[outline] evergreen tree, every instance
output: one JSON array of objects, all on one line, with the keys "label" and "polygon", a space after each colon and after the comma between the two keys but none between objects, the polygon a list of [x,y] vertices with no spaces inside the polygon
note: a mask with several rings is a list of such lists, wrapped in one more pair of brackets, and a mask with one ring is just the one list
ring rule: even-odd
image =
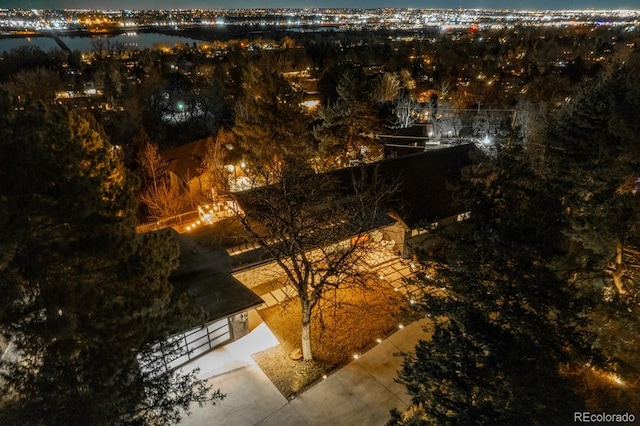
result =
[{"label": "evergreen tree", "polygon": [[527,166],[518,143],[512,140],[494,159],[484,159],[471,170],[458,196],[471,213],[471,218],[464,225],[448,228],[439,233],[443,246],[434,256],[424,277],[425,295],[420,305],[422,311],[434,319],[432,338],[420,342],[414,353],[406,357],[398,380],[406,385],[413,402],[412,409],[403,414],[395,412],[389,424],[562,424],[572,421],[572,413],[584,407],[570,387],[570,382],[558,372],[567,362],[585,363],[592,355],[581,328],[584,324],[581,302],[565,284],[568,277],[554,268],[562,258],[560,231],[563,223],[562,212],[556,197]]},{"label": "evergreen tree", "polygon": [[621,259],[615,259],[615,253],[621,253],[626,247],[637,247],[640,213],[636,179],[640,174],[640,143],[636,140],[640,130],[640,124],[635,118],[635,113],[640,106],[640,89],[636,83],[640,70],[640,61],[635,68],[632,63],[620,68],[596,84],[584,90],[549,123],[548,139],[555,149],[550,149],[547,166],[554,183],[565,195],[563,203],[571,222],[566,236],[575,244],[575,262],[584,269],[604,271],[610,261],[614,260],[614,283],[618,292],[623,294],[627,292],[622,279],[622,268]]},{"label": "evergreen tree", "polygon": [[139,369],[137,359],[151,341],[162,338],[176,325],[169,274],[177,266],[178,248],[165,234],[136,236],[134,228],[135,202],[118,150],[106,142],[103,135],[89,118],[61,109],[49,111],[40,104],[30,105],[18,112],[3,96],[0,155],[0,330],[11,344],[2,362],[1,378],[4,391],[1,403],[0,424],[139,424],[175,422],[192,401],[205,402],[208,388],[192,374],[144,372]]},{"label": "evergreen tree", "polygon": [[583,372],[587,376],[595,376],[584,395],[591,403],[590,409],[604,409],[610,407],[629,410],[638,406],[638,385],[640,377],[640,353],[638,343],[640,339],[640,277],[637,272],[640,265],[640,199],[637,194],[640,171],[640,124],[636,117],[640,102],[640,57],[635,53],[625,63],[582,91],[550,121],[547,131],[550,146],[547,167],[549,178],[558,191],[564,195],[562,201],[569,223],[565,233],[570,246],[567,267],[574,273],[572,282],[591,298],[591,328],[596,334],[594,345],[602,351],[608,362],[600,368]]},{"label": "evergreen tree", "polygon": [[[479,423],[485,422],[559,424],[568,422],[574,410],[632,411],[637,405],[637,386],[640,369],[638,354],[638,267],[640,263],[638,223],[640,211],[637,197],[640,126],[633,114],[638,110],[640,61],[632,55],[627,62],[594,84],[584,88],[550,120],[544,131],[546,138],[543,161],[535,167],[518,154],[518,144],[497,155],[495,164],[484,162],[485,172],[473,172],[464,200],[471,201],[469,230],[443,233],[445,258],[438,258],[431,279],[441,290],[425,298],[424,309],[436,318],[432,340],[422,342],[406,360],[399,379],[407,385],[414,401],[414,412],[393,412],[391,424],[418,422]],[[541,384],[556,390],[554,394],[544,393]]]},{"label": "evergreen tree", "polygon": [[243,94],[236,104],[234,132],[237,138],[244,156],[250,166],[263,167],[282,161],[286,155],[294,155],[305,158],[310,158],[314,150],[312,137],[310,129],[310,116],[303,111],[300,105],[302,93],[293,89],[281,75],[262,70],[250,64],[243,77]]},{"label": "evergreen tree", "polygon": [[[335,89],[337,97],[335,101],[322,106],[319,110],[320,123],[314,129],[314,134],[319,143],[320,153],[328,169],[333,169],[343,167],[349,164],[349,160],[354,159],[366,160],[371,159],[378,159],[381,155],[381,145],[373,141],[371,134],[381,129],[378,111],[374,105],[372,88],[361,68],[351,67],[345,70],[338,81]],[[369,133],[369,137],[364,136]]]}]

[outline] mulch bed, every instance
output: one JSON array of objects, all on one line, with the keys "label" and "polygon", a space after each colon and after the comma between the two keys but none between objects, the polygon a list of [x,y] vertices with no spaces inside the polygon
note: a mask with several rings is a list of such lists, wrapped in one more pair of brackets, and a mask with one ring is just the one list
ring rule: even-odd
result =
[{"label": "mulch bed", "polygon": [[402,307],[407,305],[405,298],[386,283],[371,277],[366,287],[354,286],[327,294],[316,310],[312,323],[312,341],[313,361],[298,361],[291,359],[290,354],[301,346],[301,310],[299,301],[295,299],[260,311],[262,318],[280,341],[279,345],[254,355],[255,361],[285,397],[289,398],[302,391],[326,374],[352,360],[354,354],[362,354],[376,344],[376,339],[384,338],[396,330],[402,314]]}]

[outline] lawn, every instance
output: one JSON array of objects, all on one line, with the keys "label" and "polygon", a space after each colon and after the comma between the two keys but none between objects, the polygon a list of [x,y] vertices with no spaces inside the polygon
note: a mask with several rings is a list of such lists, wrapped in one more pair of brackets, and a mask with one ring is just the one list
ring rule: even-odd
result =
[{"label": "lawn", "polygon": [[312,322],[312,341],[313,361],[295,361],[289,356],[294,350],[301,347],[301,308],[298,300],[294,299],[260,311],[261,316],[279,340],[281,344],[254,355],[254,359],[279,390],[288,398],[305,389],[326,374],[352,360],[354,354],[361,354],[376,344],[376,339],[381,339],[395,331],[400,320],[402,308],[406,303],[404,297],[383,281],[372,277],[368,281],[366,288],[356,287],[338,290],[327,295],[325,300],[320,303]]}]

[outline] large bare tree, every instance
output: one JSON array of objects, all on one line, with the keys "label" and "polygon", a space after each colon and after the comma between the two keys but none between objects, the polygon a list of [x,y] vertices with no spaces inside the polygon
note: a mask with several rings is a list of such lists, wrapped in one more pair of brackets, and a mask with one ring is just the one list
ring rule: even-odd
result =
[{"label": "large bare tree", "polygon": [[159,153],[158,148],[147,139],[144,144],[139,154],[139,162],[142,168],[145,186],[144,190],[140,193],[140,201],[146,205],[150,215],[155,219],[172,216],[181,212],[185,204],[183,195],[179,188],[171,184],[167,174],[167,165]]},{"label": "large bare tree", "polygon": [[[385,183],[372,169],[358,168],[346,169],[330,174],[316,174],[302,159],[287,157],[279,166],[275,182],[272,170],[262,175],[261,180],[271,184],[237,194],[238,203],[242,208],[237,217],[254,242],[261,246],[280,267],[295,290],[301,305],[302,351],[304,360],[312,360],[311,335],[311,321],[314,310],[319,308],[321,300],[346,285],[364,285],[367,274],[366,255],[369,251],[368,233],[390,220],[382,210],[382,203],[394,189],[393,185]],[[256,177],[262,174],[253,170]]]}]

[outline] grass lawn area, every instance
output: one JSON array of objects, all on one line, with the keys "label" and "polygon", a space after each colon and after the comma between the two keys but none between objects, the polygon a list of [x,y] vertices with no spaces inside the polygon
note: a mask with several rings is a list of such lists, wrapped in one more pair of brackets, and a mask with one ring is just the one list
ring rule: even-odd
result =
[{"label": "grass lawn area", "polygon": [[295,299],[260,311],[261,316],[279,340],[280,345],[254,355],[254,359],[274,384],[287,398],[303,390],[326,374],[352,360],[354,354],[361,354],[376,344],[376,339],[385,337],[395,331],[400,320],[402,307],[407,305],[406,299],[385,282],[371,276],[366,288],[354,287],[333,291],[317,306],[312,323],[312,348],[314,360],[309,362],[292,360],[289,355],[294,350],[301,347],[301,310],[299,301]]}]

